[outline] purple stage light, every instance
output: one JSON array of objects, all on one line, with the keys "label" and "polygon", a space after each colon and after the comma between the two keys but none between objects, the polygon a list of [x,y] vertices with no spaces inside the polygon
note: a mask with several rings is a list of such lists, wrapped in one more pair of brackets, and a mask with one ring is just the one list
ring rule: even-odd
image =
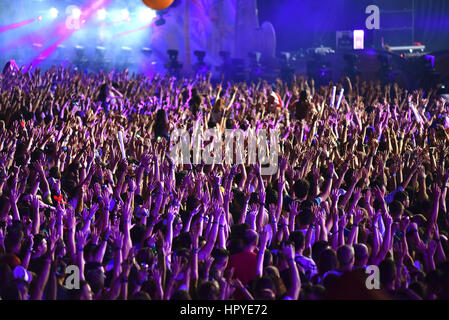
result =
[{"label": "purple stage light", "polygon": [[153,26],[155,26],[155,23],[151,23],[151,24],[146,25],[139,28],[123,32],[115,35],[114,38],[117,38],[122,37],[129,34],[142,30],[147,29]]},{"label": "purple stage light", "polygon": [[[64,21],[56,26],[56,33],[60,38],[31,61],[29,65],[29,69],[32,65],[34,67],[38,65],[54,52],[59,46],[69,38],[72,34],[79,29],[73,28],[68,28],[66,21]],[[89,5],[82,9],[74,8],[71,12],[73,16],[77,16],[82,17],[81,23],[83,24],[95,14],[101,7],[105,7],[110,0],[98,0],[90,3]]]},{"label": "purple stage light", "polygon": [[15,29],[26,25],[31,23],[35,21],[36,19],[32,18],[34,19],[30,19],[4,26],[0,26],[0,33]]}]

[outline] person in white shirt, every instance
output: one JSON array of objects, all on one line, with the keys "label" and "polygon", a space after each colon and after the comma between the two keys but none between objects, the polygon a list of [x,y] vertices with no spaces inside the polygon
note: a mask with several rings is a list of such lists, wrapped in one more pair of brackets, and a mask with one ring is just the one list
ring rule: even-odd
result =
[{"label": "person in white shirt", "polygon": [[303,232],[299,231],[293,231],[289,237],[289,241],[293,242],[295,250],[295,260],[301,271],[303,271],[306,280],[310,281],[313,276],[317,273],[317,267],[314,261],[310,258],[303,255],[303,253],[305,242],[305,236]]}]

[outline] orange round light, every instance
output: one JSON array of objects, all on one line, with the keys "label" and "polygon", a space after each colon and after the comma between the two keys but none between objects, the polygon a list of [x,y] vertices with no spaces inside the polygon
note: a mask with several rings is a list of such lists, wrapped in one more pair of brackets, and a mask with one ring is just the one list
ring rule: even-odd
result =
[{"label": "orange round light", "polygon": [[143,3],[150,8],[154,10],[162,10],[167,8],[172,4],[174,0],[142,0]]}]

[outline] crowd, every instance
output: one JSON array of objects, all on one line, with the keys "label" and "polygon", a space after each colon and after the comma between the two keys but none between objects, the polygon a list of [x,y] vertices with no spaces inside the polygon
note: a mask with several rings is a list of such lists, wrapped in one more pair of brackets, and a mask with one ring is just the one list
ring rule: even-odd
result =
[{"label": "crowd", "polygon": [[[296,76],[293,82],[211,83],[210,74],[185,80],[156,75],[152,78],[128,73],[85,73],[62,67],[45,70],[21,70],[9,63],[0,76],[0,292],[2,300],[58,300],[77,299],[172,300],[273,299],[288,300],[351,299],[449,299],[449,271],[447,191],[449,186],[448,131],[448,103],[433,90],[408,92],[398,86],[345,78],[339,83],[318,87],[313,81]],[[191,133],[195,123],[200,122],[202,130],[215,127],[222,135],[226,129],[256,130],[274,128],[279,129],[278,166],[275,175],[262,175],[262,164],[177,164],[170,156],[170,134],[181,127]],[[338,94],[343,87],[345,94],[340,105],[330,103],[334,85]],[[123,134],[124,156],[117,135]]]}]

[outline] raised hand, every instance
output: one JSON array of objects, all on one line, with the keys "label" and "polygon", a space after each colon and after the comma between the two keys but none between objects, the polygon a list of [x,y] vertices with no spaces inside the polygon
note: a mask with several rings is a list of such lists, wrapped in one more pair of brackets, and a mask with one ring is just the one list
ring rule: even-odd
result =
[{"label": "raised hand", "polygon": [[40,202],[38,197],[34,195],[32,195],[30,196],[31,200],[31,207],[36,210],[38,211],[39,209],[39,204]]},{"label": "raised hand", "polygon": [[79,248],[81,248],[85,246],[87,242],[87,233],[81,232],[83,231],[80,231],[76,232],[76,242]]},{"label": "raised hand", "polygon": [[441,189],[438,185],[437,183],[433,183],[432,186],[432,190],[435,197],[435,198],[439,198],[439,197],[441,194]]},{"label": "raised hand", "polygon": [[281,157],[279,165],[280,170],[281,174],[284,173],[287,166],[287,159],[285,157]]},{"label": "raised hand", "polygon": [[318,182],[320,177],[321,177],[320,171],[318,167],[314,167],[313,169],[312,167],[312,175],[315,182]]},{"label": "raised hand", "polygon": [[406,252],[405,247],[402,242],[395,242],[393,246],[393,250],[395,254],[395,257],[397,261],[402,262],[405,256]]},{"label": "raised hand", "polygon": [[379,186],[375,186],[373,190],[377,198],[377,199],[382,200],[384,199],[385,193]]},{"label": "raised hand", "polygon": [[393,223],[393,219],[392,216],[387,213],[384,216],[385,224],[387,227],[391,227],[392,223]]},{"label": "raised hand", "polygon": [[97,203],[93,203],[91,206],[89,213],[87,217],[90,220],[94,217],[96,212],[97,212],[99,208],[99,204]]},{"label": "raised hand", "polygon": [[338,225],[339,229],[343,229],[347,226],[348,222],[347,215],[345,214],[343,214],[340,218],[338,222]]},{"label": "raised hand", "polygon": [[295,201],[293,201],[289,206],[290,214],[295,216],[299,214],[299,203]]},{"label": "raised hand", "polygon": [[365,194],[365,199],[366,203],[370,204],[371,203],[371,199],[372,195],[371,196],[371,191],[372,190],[368,189]]},{"label": "raised hand", "polygon": [[362,222],[365,216],[364,211],[362,209],[358,208],[356,211],[356,212],[353,219],[354,224],[358,225],[359,224]]},{"label": "raised hand", "polygon": [[123,248],[124,240],[124,234],[119,231],[116,231],[115,236],[114,242],[115,246],[117,249],[121,249]]},{"label": "raised hand", "polygon": [[425,253],[427,250],[427,245],[421,240],[419,240],[415,247],[416,247],[416,250],[421,253]]},{"label": "raised hand", "polygon": [[268,231],[270,227],[271,226],[267,225],[263,228],[260,238],[260,248],[265,249],[267,245],[269,239],[269,235]]},{"label": "raised hand", "polygon": [[17,203],[20,196],[20,190],[16,188],[15,184],[11,190],[10,189],[9,199],[12,205],[18,204]]},{"label": "raised hand", "polygon": [[170,223],[174,221],[175,215],[176,215],[178,211],[178,207],[176,205],[172,205],[169,209],[168,211],[167,218],[168,222]]},{"label": "raised hand", "polygon": [[360,188],[356,188],[354,191],[354,202],[356,203],[360,200],[362,193]]},{"label": "raised hand", "polygon": [[331,192],[330,197],[332,201],[333,205],[337,205],[338,204],[339,196],[340,196],[339,191],[338,189],[333,189]]},{"label": "raised hand", "polygon": [[294,259],[295,254],[293,245],[289,244],[290,245],[284,245],[281,250],[282,254],[287,260]]},{"label": "raised hand", "polygon": [[174,278],[177,278],[182,270],[183,268],[183,258],[179,256],[175,256],[172,265],[172,274]]}]

